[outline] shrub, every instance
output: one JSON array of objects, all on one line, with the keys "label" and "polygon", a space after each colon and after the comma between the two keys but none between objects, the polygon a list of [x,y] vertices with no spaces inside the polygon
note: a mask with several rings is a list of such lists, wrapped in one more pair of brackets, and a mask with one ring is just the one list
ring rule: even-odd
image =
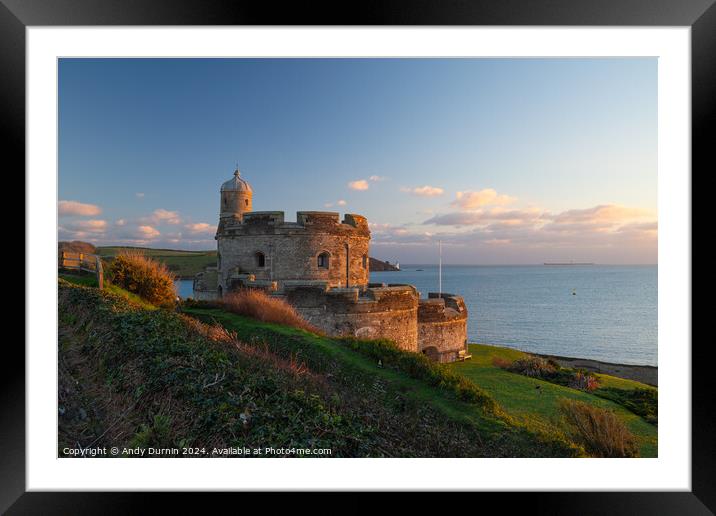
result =
[{"label": "shrub", "polygon": [[514,361],[508,368],[511,372],[519,373],[526,376],[540,378],[548,378],[553,375],[556,371],[555,367],[542,357],[531,356],[527,358]]},{"label": "shrub", "polygon": [[580,401],[565,399],[560,399],[560,411],[573,432],[573,437],[576,441],[581,443],[590,454],[597,457],[638,457],[638,446],[636,440],[620,419],[612,411],[593,406]]},{"label": "shrub", "polygon": [[650,423],[656,425],[658,424],[658,393],[656,389],[641,388],[631,389],[622,389],[610,387],[596,389],[593,394],[620,404],[632,412],[640,416]]},{"label": "shrub", "polygon": [[176,301],[176,291],[174,285],[174,276],[163,263],[155,261],[136,250],[126,250],[119,253],[108,267],[107,275],[111,282],[157,306],[166,307],[172,307]]},{"label": "shrub", "polygon": [[256,319],[260,321],[285,325],[319,334],[322,333],[300,316],[294,307],[282,299],[270,296],[262,290],[250,289],[242,289],[242,290],[225,295],[220,304],[226,311]]},{"label": "shrub", "polygon": [[492,361],[492,365],[498,368],[502,369],[509,370],[513,363],[513,361],[500,357],[494,357]]},{"label": "shrub", "polygon": [[593,391],[599,387],[599,382],[597,377],[593,373],[581,370],[577,370],[572,376],[569,383],[569,387],[589,392]]}]

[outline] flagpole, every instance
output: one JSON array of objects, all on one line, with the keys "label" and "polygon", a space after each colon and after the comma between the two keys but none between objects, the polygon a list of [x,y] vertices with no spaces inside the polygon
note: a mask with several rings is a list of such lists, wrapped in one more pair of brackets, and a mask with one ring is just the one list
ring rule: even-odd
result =
[{"label": "flagpole", "polygon": [[439,295],[439,298],[441,298],[442,290],[442,249],[441,240],[439,240],[439,287],[438,291]]}]

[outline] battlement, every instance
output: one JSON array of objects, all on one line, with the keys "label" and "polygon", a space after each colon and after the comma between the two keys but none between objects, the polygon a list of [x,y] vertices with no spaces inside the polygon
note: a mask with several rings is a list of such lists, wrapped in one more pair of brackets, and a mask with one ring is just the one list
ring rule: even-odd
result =
[{"label": "battlement", "polygon": [[467,318],[467,311],[464,299],[460,296],[447,293],[429,293],[427,299],[423,299],[419,300],[418,315],[420,322],[436,322]]},{"label": "battlement", "polygon": [[348,313],[393,310],[417,310],[418,293],[415,287],[409,285],[372,287],[363,289],[358,287],[340,288],[329,288],[325,282],[294,281],[296,282],[285,282],[283,288],[283,295],[296,307],[324,307],[332,313]]},{"label": "battlement", "polygon": [[298,211],[296,217],[296,222],[286,221],[284,211],[255,211],[244,213],[242,219],[237,219],[221,225],[218,231],[220,235],[226,236],[239,235],[246,233],[277,233],[299,230],[310,232],[338,234],[346,235],[353,234],[361,236],[369,236],[370,232],[366,217],[355,214],[345,214],[342,221],[338,212],[309,211]]},{"label": "battlement", "polygon": [[254,211],[252,212],[248,212],[243,215],[243,225],[271,225],[276,226],[284,223],[284,211]]}]

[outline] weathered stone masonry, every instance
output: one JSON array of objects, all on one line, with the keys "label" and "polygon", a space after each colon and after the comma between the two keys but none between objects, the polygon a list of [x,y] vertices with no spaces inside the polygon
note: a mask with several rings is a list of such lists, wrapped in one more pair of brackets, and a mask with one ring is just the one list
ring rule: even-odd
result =
[{"label": "weathered stone masonry", "polygon": [[428,299],[419,299],[419,292],[411,285],[369,284],[369,253],[370,233],[366,217],[347,213],[341,221],[339,213],[308,211],[297,212],[296,222],[286,221],[282,211],[252,212],[252,189],[236,169],[233,178],[222,185],[220,220],[216,235],[218,254],[216,271],[207,271],[198,275],[194,283],[194,296],[199,299],[220,298],[226,293],[245,287],[260,288],[291,303],[309,322],[331,335],[389,339],[405,350],[422,352],[439,362],[455,361],[467,348],[467,310],[462,297],[449,294],[430,293]]}]

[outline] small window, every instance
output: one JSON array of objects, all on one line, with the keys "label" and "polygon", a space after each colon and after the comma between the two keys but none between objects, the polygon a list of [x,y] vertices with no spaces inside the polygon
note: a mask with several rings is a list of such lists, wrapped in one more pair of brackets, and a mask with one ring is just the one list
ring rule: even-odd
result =
[{"label": "small window", "polygon": [[367,255],[363,255],[362,260],[362,265],[365,270],[368,266],[368,257]]},{"label": "small window", "polygon": [[256,252],[255,256],[256,266],[259,268],[264,268],[265,266],[265,256],[263,252]]},{"label": "small window", "polygon": [[245,206],[249,207],[248,206],[249,204],[249,200],[247,199],[245,199]]},{"label": "small window", "polygon": [[319,254],[317,258],[317,266],[320,268],[325,268],[325,269],[329,268],[329,254],[326,252],[322,252],[324,253]]}]

